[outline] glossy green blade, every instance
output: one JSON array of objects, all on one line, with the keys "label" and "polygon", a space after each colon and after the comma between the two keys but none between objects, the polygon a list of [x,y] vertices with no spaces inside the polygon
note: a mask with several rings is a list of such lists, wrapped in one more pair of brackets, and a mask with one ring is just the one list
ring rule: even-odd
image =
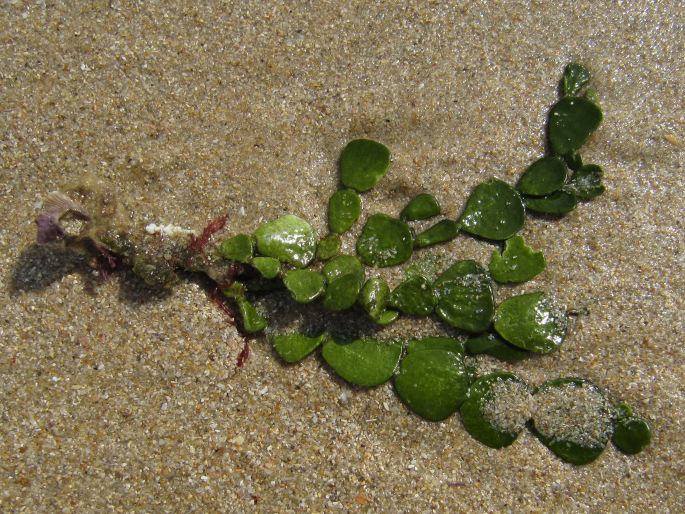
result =
[{"label": "glossy green blade", "polygon": [[547,296],[541,292],[534,292],[511,297],[500,304],[497,308],[494,319],[494,326],[497,331],[504,339],[518,347],[537,353],[549,353],[558,349],[565,339],[568,323],[567,314],[561,309]]},{"label": "glossy green blade", "polygon": [[575,96],[585,84],[588,83],[591,77],[589,71],[583,66],[577,63],[570,63],[565,67],[562,80],[562,88],[564,96]]},{"label": "glossy green blade", "polygon": [[324,261],[329,260],[338,254],[340,250],[341,244],[340,236],[337,234],[330,234],[319,241],[317,248],[317,259]]},{"label": "glossy green blade", "polygon": [[251,264],[264,278],[268,279],[272,279],[276,277],[280,272],[281,265],[279,260],[275,258],[271,257],[254,257]]},{"label": "glossy green blade", "polygon": [[527,281],[533,278],[543,271],[546,265],[544,255],[540,252],[534,252],[525,242],[522,236],[516,235],[506,241],[504,250],[501,255],[498,251],[494,250],[492,254],[489,266],[489,272],[493,279],[501,283],[518,283]]},{"label": "glossy green blade", "polygon": [[436,198],[430,194],[424,193],[416,196],[404,207],[400,214],[400,219],[408,221],[424,220],[439,215],[441,212],[441,208]]},{"label": "glossy green blade", "polygon": [[459,231],[459,225],[455,222],[448,219],[444,219],[422,232],[416,236],[413,243],[415,248],[421,248],[449,241],[455,238]]},{"label": "glossy green blade", "polygon": [[606,190],[602,183],[603,171],[600,166],[590,164],[581,167],[574,173],[572,177],[566,185],[565,190],[575,195],[578,200],[590,200],[601,194]]},{"label": "glossy green blade", "polygon": [[489,333],[475,337],[469,338],[465,345],[466,350],[472,355],[485,354],[507,362],[516,362],[530,357],[532,353],[512,345],[501,339],[494,334]]},{"label": "glossy green blade", "polygon": [[375,214],[370,216],[362,230],[356,245],[356,251],[366,265],[378,267],[386,267],[400,264],[408,260],[412,252],[412,238],[410,230],[406,223],[402,221],[383,214]]},{"label": "glossy green blade", "polygon": [[525,202],[526,208],[539,213],[550,214],[565,214],[574,210],[577,205],[577,201],[575,195],[571,192],[565,190],[561,190],[546,196],[540,197],[526,197]]},{"label": "glossy green blade", "polygon": [[395,372],[403,347],[397,343],[386,343],[371,339],[359,339],[349,343],[341,343],[331,340],[325,342],[322,349],[322,357],[340,377],[353,384],[368,387],[379,385],[390,379]]},{"label": "glossy green blade", "polygon": [[352,140],[343,150],[340,159],[341,182],[347,187],[362,192],[369,190],[386,174],[390,163],[390,153],[387,147],[375,141],[363,139]]},{"label": "glossy green blade", "polygon": [[436,311],[440,318],[452,326],[467,331],[477,333],[485,331],[490,325],[494,311],[494,295],[491,279],[478,263],[468,260],[457,262],[440,275],[433,285],[434,290],[438,300]]},{"label": "glossy green blade", "polygon": [[540,196],[547,195],[561,189],[565,182],[567,174],[567,168],[562,158],[555,156],[548,156],[537,160],[526,169],[517,183],[517,189],[522,193],[527,195]]},{"label": "glossy green blade", "polygon": [[303,267],[309,264],[314,257],[316,250],[316,238],[314,232],[309,223],[294,215],[286,215],[262,225],[255,230],[258,252],[264,256],[273,257],[298,267]]},{"label": "glossy green blade", "polygon": [[[501,448],[511,445],[516,439],[528,420],[531,412],[497,412],[501,409],[514,410],[531,405],[530,392],[525,382],[512,373],[502,372],[496,372],[479,378],[469,387],[466,398],[460,409],[463,424],[471,436],[488,447],[495,448]],[[505,423],[497,418],[505,418]]]},{"label": "glossy green blade", "polygon": [[337,191],[330,197],[328,209],[328,221],[330,230],[334,233],[340,234],[349,230],[359,217],[361,213],[361,200],[357,192],[351,189],[343,189]]},{"label": "glossy green blade", "polygon": [[450,351],[437,349],[410,352],[402,361],[399,372],[395,378],[395,388],[399,396],[412,411],[424,418],[431,421],[439,421],[445,419],[454,413],[465,399],[468,383],[468,374],[464,365],[462,355]]},{"label": "glossy green blade", "polygon": [[406,279],[394,289],[389,298],[388,304],[394,308],[405,314],[420,316],[427,316],[434,311],[437,300],[431,284],[427,279],[419,275]]},{"label": "glossy green blade", "polygon": [[575,377],[550,380],[537,388],[534,394],[536,402],[536,411],[533,417],[534,432],[542,442],[564,461],[578,465],[586,464],[595,460],[603,451],[612,435],[614,411],[599,388],[587,380]]},{"label": "glossy green blade", "polygon": [[372,319],[376,319],[385,311],[390,293],[389,287],[386,281],[378,277],[374,277],[366,281],[361,290],[358,301],[369,315]]},{"label": "glossy green blade", "polygon": [[240,234],[223,241],[219,249],[219,251],[223,258],[243,263],[250,263],[252,259],[254,250],[254,242],[252,236],[245,234]]},{"label": "glossy green blade", "polygon": [[283,281],[285,286],[290,292],[294,300],[300,303],[310,303],[324,292],[325,286],[325,281],[324,276],[320,273],[308,270],[294,270],[285,274]]},{"label": "glossy green blade", "polygon": [[548,128],[548,136],[552,150],[556,155],[563,155],[579,149],[599,126],[603,117],[601,109],[593,102],[583,97],[564,97],[552,107],[549,117]]},{"label": "glossy green blade", "polygon": [[271,339],[274,349],[283,360],[288,363],[293,363],[301,361],[310,354],[327,339],[326,333],[316,337],[309,337],[299,333],[273,335]]},{"label": "glossy green blade", "polygon": [[464,346],[462,342],[455,338],[438,336],[428,336],[420,338],[413,339],[408,342],[406,350],[408,354],[416,351],[433,350],[437,350],[435,349],[450,351],[457,354],[464,355]]},{"label": "glossy green blade", "polygon": [[471,194],[459,221],[462,229],[474,235],[488,239],[497,240],[507,239],[519,231],[523,226],[525,218],[525,212],[522,199],[515,189],[499,179],[493,178],[478,185]]}]

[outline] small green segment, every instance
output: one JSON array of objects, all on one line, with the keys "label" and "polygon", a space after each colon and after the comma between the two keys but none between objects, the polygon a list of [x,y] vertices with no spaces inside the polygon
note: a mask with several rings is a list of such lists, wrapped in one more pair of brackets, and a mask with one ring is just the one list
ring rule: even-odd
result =
[{"label": "small green segment", "polygon": [[[535,414],[533,417],[533,430],[538,439],[554,453],[564,461],[576,465],[582,465],[587,464],[597,459],[604,450],[609,438],[609,434],[606,435],[606,439],[597,445],[591,446],[585,446],[574,442],[553,437],[547,434],[542,433],[535,424]],[[564,378],[554,379],[544,383],[535,390],[534,395],[553,387],[564,387],[571,384],[577,387],[589,387],[602,394],[597,387],[587,380],[575,377],[566,377]],[[586,420],[591,417],[600,418],[603,414],[599,411],[595,412],[585,412],[578,420]],[[560,404],[559,410],[566,408]]]},{"label": "small green segment", "polygon": [[324,298],[324,307],[330,311],[341,311],[349,309],[354,305],[357,299],[362,283],[356,275],[352,274],[348,274],[338,278],[328,284]]},{"label": "small green segment", "polygon": [[466,350],[472,355],[485,354],[489,355],[503,361],[510,362],[516,362],[528,358],[532,353],[512,345],[501,339],[494,334],[489,333],[468,339],[465,345]]},{"label": "small green segment", "polygon": [[325,286],[325,280],[322,274],[314,271],[306,270],[294,270],[286,273],[283,280],[284,284],[291,294],[295,301],[299,303],[310,303],[324,292]]},{"label": "small green segment", "polygon": [[328,282],[331,283],[345,275],[352,274],[356,276],[361,281],[363,281],[365,273],[362,264],[355,256],[347,255],[339,255],[324,265],[322,271]]},{"label": "small green segment", "polygon": [[412,411],[424,418],[431,421],[439,421],[445,419],[454,413],[465,399],[468,386],[468,374],[463,360],[463,356],[455,352],[441,349],[430,349],[408,353],[401,363],[400,369],[395,378],[395,387],[399,396]]},{"label": "small green segment", "polygon": [[252,259],[254,250],[254,242],[252,236],[245,234],[240,234],[223,241],[219,250],[224,259],[237,261],[243,263],[250,263]]},{"label": "small green segment", "polygon": [[379,318],[385,310],[390,292],[389,287],[386,281],[377,277],[368,279],[361,290],[358,301],[369,315],[374,320]]},{"label": "small green segment", "polygon": [[281,267],[280,262],[278,259],[271,257],[263,257],[254,257],[251,264],[264,278],[268,279],[272,279],[276,277],[280,272]]},{"label": "small green segment", "polygon": [[601,167],[597,165],[590,164],[581,167],[575,172],[565,187],[565,190],[575,195],[578,200],[590,200],[602,194],[606,190],[602,183],[603,171]]},{"label": "small green segment", "polygon": [[566,313],[555,305],[553,301],[542,292],[534,292],[511,297],[500,304],[497,308],[494,319],[494,326],[498,333],[506,340],[516,346],[537,353],[549,353],[557,350],[564,340],[566,335],[568,320]]},{"label": "small green segment", "polygon": [[574,210],[577,205],[577,199],[573,193],[565,190],[561,190],[546,196],[540,197],[526,197],[525,202],[526,208],[539,213],[561,215],[566,214]]},{"label": "small green segment", "polygon": [[419,275],[406,279],[394,289],[389,298],[389,305],[394,308],[405,314],[417,316],[427,316],[434,311],[437,300],[431,284],[427,279]]},{"label": "small green segment", "polygon": [[257,312],[253,305],[244,297],[237,297],[235,300],[238,306],[244,330],[248,333],[255,333],[260,332],[266,328],[267,324],[267,320]]},{"label": "small green segment", "polygon": [[340,343],[333,340],[326,341],[322,348],[322,355],[324,359],[339,376],[353,384],[368,387],[379,385],[390,379],[394,373],[401,355],[402,345],[397,343],[386,343],[371,339],[359,339],[349,343]]},{"label": "small green segment", "polygon": [[651,441],[651,430],[649,425],[644,418],[634,415],[631,408],[626,404],[621,404],[616,409],[617,415],[612,440],[615,446],[624,453],[630,455],[639,453],[647,447]]},{"label": "small green segment", "polygon": [[548,128],[548,136],[552,150],[556,155],[563,155],[579,149],[599,126],[603,117],[602,112],[596,103],[582,97],[564,97],[552,107],[549,117]]},{"label": "small green segment", "polygon": [[569,169],[576,171],[582,167],[583,163],[582,158],[579,152],[571,152],[563,155],[563,159]]},{"label": "small green segment", "polygon": [[399,312],[391,310],[387,310],[373,320],[380,325],[385,326],[390,324],[396,320],[399,316]]},{"label": "small green segment", "polygon": [[471,194],[459,221],[462,229],[471,234],[488,239],[497,240],[505,240],[517,233],[523,226],[525,219],[525,212],[522,199],[514,188],[499,179],[493,178],[478,185]]},{"label": "small green segment", "polygon": [[330,234],[319,241],[317,248],[317,259],[324,261],[329,260],[338,254],[340,250],[341,244],[340,236],[337,234]]},{"label": "small green segment", "polygon": [[478,263],[468,260],[463,260],[454,264],[439,276],[432,286],[439,301],[436,308],[437,315],[453,327],[475,333],[484,332],[490,325],[494,311],[494,293],[492,287],[492,281],[485,271]]},{"label": "small green segment", "polygon": [[501,255],[497,250],[493,251],[489,265],[489,271],[494,280],[500,283],[518,283],[527,281],[533,278],[543,271],[546,265],[544,255],[540,252],[534,252],[525,242],[524,237],[517,235],[506,241],[504,250]]},{"label": "small green segment", "polygon": [[375,141],[364,139],[352,140],[343,150],[340,159],[341,182],[347,187],[361,192],[365,192],[374,187],[387,172],[390,162],[390,153],[387,147]]},{"label": "small green segment", "polygon": [[577,94],[586,83],[588,83],[591,77],[589,71],[582,65],[575,63],[570,63],[565,67],[562,80],[562,84],[563,94],[566,96],[573,96]]},{"label": "small green segment", "polygon": [[500,381],[508,381],[517,382],[525,385],[524,381],[512,373],[502,372],[496,372],[479,378],[469,387],[466,399],[460,408],[461,415],[464,426],[471,436],[488,447],[499,449],[511,445],[517,438],[520,432],[513,434],[497,429],[483,414],[483,405],[492,393],[493,386]]},{"label": "small green segment", "polygon": [[378,267],[388,267],[403,263],[410,258],[412,251],[412,238],[410,230],[406,223],[398,219],[392,218],[384,214],[374,214],[368,218],[357,241],[356,248],[357,253],[367,265]]},{"label": "small green segment", "polygon": [[322,271],[328,283],[324,298],[324,307],[329,310],[334,311],[339,311],[349,309],[354,305],[356,301],[364,281],[364,269],[361,263],[356,257],[347,255],[336,256],[324,266]]},{"label": "small green segment", "polygon": [[562,158],[555,156],[548,156],[537,160],[526,169],[519,180],[517,187],[520,192],[527,195],[540,196],[547,195],[561,189],[566,179],[567,173],[567,168]]},{"label": "small green segment", "polygon": [[267,320],[257,312],[255,308],[245,297],[246,286],[240,282],[234,282],[231,286],[223,291],[224,296],[235,301],[238,308],[243,328],[248,333],[256,333],[265,329],[267,325]]},{"label": "small green segment", "polygon": [[312,261],[316,252],[316,238],[313,230],[309,223],[294,215],[285,215],[275,220],[262,224],[255,232],[258,252],[264,256],[273,257],[297,267],[305,267]]},{"label": "small green segment", "polygon": [[317,337],[309,337],[299,333],[291,333],[293,334],[274,335],[271,339],[274,349],[283,360],[288,363],[293,363],[301,361],[310,354],[327,339],[327,335],[323,334]]},{"label": "small green segment", "polygon": [[408,354],[418,351],[431,350],[446,350],[460,355],[464,355],[464,346],[462,342],[457,339],[449,337],[433,336],[428,336],[423,338],[413,339],[408,342],[406,350]]},{"label": "small green segment", "polygon": [[449,241],[453,239],[457,236],[459,229],[459,225],[455,222],[448,219],[444,219],[417,235],[414,240],[414,248],[422,248]]},{"label": "small green segment", "polygon": [[330,198],[328,208],[328,221],[330,230],[334,233],[341,234],[349,230],[359,217],[361,213],[361,200],[357,192],[351,189],[343,189],[335,192]]},{"label": "small green segment", "polygon": [[413,198],[403,209],[400,214],[400,218],[405,221],[424,220],[439,215],[441,212],[441,208],[436,198],[430,194],[422,193]]}]

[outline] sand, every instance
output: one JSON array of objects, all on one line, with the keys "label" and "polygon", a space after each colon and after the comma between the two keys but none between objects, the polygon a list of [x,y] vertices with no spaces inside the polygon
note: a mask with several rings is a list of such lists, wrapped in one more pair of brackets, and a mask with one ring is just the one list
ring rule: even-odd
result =
[{"label": "sand", "polygon": [[[684,12],[679,1],[470,2],[461,5],[410,0],[385,4],[329,2],[4,2],[0,8],[0,273],[0,510],[7,512],[399,512],[547,511],[682,512],[684,505],[684,291]],[[410,414],[387,384],[369,391],[346,386],[315,356],[294,367],[282,364],[264,339],[256,339],[245,367],[235,367],[243,343],[195,279],[182,282],[171,295],[151,295],[124,273],[99,286],[86,266],[69,252],[35,246],[34,219],[44,195],[89,173],[112,183],[131,228],[142,231],[150,222],[199,229],[211,218],[228,212],[225,235],[252,230],[261,222],[288,211],[310,220],[319,234],[325,235],[327,199],[337,186],[336,159],[347,141],[360,136],[382,140],[394,154],[390,173],[364,200],[364,213],[398,213],[413,194],[431,191],[455,218],[475,184],[494,176],[513,183],[525,166],[544,153],[544,123],[564,64],[575,59],[591,68],[606,120],[583,151],[584,160],[604,166],[607,193],[560,220],[529,217],[522,235],[547,256],[547,270],[529,284],[500,288],[497,298],[539,289],[554,293],[565,307],[580,311],[560,352],[512,365],[481,359],[481,369],[510,368],[533,385],[558,376],[582,375],[606,389],[614,401],[626,400],[653,425],[653,444],[639,456],[625,456],[610,446],[596,462],[583,468],[564,464],[527,432],[506,450],[489,450],[467,435],[457,416],[435,425]],[[493,246],[462,235],[440,250],[423,252],[487,262]],[[403,337],[445,328],[408,320],[392,329]],[[288,320],[288,307],[275,314]]]}]

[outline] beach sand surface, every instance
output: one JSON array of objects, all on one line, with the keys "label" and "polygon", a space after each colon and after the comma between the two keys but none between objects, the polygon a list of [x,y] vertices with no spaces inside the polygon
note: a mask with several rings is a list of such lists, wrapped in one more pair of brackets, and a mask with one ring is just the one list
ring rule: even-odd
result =
[{"label": "beach sand surface", "polygon": [[[685,379],[684,106],[685,14],[680,1],[574,2],[122,2],[116,0],[85,2],[2,2],[0,17],[0,511],[13,512],[683,512]],[[361,137],[379,140],[391,148],[393,163],[385,179],[363,197],[363,217],[378,211],[396,215],[415,193],[433,192],[450,218],[457,218],[474,186],[494,176],[513,184],[526,166],[545,153],[545,121],[565,65],[574,60],[589,67],[606,119],[582,152],[584,160],[604,167],[607,193],[560,219],[529,216],[522,233],[530,245],[545,252],[548,269],[528,284],[498,288],[497,299],[532,290],[550,291],[567,308],[577,312],[560,352],[510,365],[480,358],[480,369],[511,369],[533,385],[561,376],[582,375],[605,389],[613,401],[626,401],[653,426],[653,444],[641,454],[627,457],[610,445],[597,461],[581,468],[563,463],[526,430],[510,448],[493,451],[469,437],[457,416],[432,424],[410,413],[388,384],[369,390],[347,386],[315,355],[294,366],[283,365],[266,338],[254,338],[246,365],[235,366],[244,342],[195,277],[187,277],[169,294],[153,294],[124,271],[101,284],[79,256],[61,248],[36,246],[34,219],[47,193],[90,176],[109,182],[118,198],[118,212],[134,233],[151,223],[172,224],[198,231],[213,217],[229,214],[221,237],[254,230],[260,223],[288,212],[309,220],[320,236],[326,235],[326,202],[339,185],[337,159],[346,142]],[[489,259],[493,244],[461,235],[445,246],[416,253],[413,260]],[[278,295],[260,304],[280,327],[298,323],[303,312]],[[385,333],[403,338],[446,331],[442,324],[407,319]],[[351,253],[359,223],[343,245]],[[395,284],[402,270],[382,271]]]}]

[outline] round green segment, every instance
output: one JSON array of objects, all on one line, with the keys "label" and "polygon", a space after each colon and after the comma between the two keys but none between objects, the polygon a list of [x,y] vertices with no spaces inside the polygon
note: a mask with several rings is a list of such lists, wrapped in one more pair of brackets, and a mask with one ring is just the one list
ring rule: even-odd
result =
[{"label": "round green segment", "polygon": [[582,97],[564,97],[552,107],[549,117],[548,128],[548,136],[552,150],[556,155],[563,155],[579,149],[599,126],[602,120],[602,112],[596,103]]},{"label": "round green segment", "polygon": [[459,229],[459,225],[451,219],[444,219],[417,235],[414,240],[414,248],[422,248],[449,241],[453,239],[457,236]]},{"label": "round green segment", "polygon": [[503,361],[510,362],[516,362],[528,358],[532,353],[512,345],[501,339],[494,334],[489,333],[468,339],[465,345],[466,350],[472,355],[485,354],[489,355]]},{"label": "round green segment", "polygon": [[597,165],[589,164],[581,167],[575,172],[565,187],[567,191],[573,193],[578,200],[590,200],[601,194],[606,190],[602,183],[603,171],[601,167]]},{"label": "round green segment", "polygon": [[252,236],[245,234],[239,234],[223,241],[219,249],[220,252],[223,258],[243,263],[248,263],[252,260],[254,249],[254,242]]},{"label": "round green segment", "polygon": [[274,349],[283,360],[288,363],[293,363],[301,361],[310,354],[328,338],[325,334],[315,337],[309,337],[299,333],[273,335],[271,339]]},{"label": "round green segment", "polygon": [[317,258],[323,261],[329,260],[338,254],[340,250],[341,244],[340,236],[337,234],[330,234],[319,241],[317,248]]},{"label": "round green segment", "polygon": [[497,240],[504,240],[512,236],[522,228],[525,220],[525,212],[522,199],[514,188],[499,179],[493,178],[478,185],[471,194],[459,221],[462,229],[474,235],[488,239]]},{"label": "round green segment", "polygon": [[330,198],[328,208],[328,221],[330,230],[334,233],[340,234],[349,230],[359,217],[361,213],[361,200],[357,192],[351,189],[343,189],[335,192]]},{"label": "round green segment", "polygon": [[638,416],[630,416],[622,417],[617,420],[614,429],[612,440],[616,447],[624,453],[630,455],[639,453],[647,447],[651,441],[651,430],[646,420]]},{"label": "round green segment", "polygon": [[383,314],[386,308],[390,291],[389,287],[386,281],[378,277],[374,277],[366,281],[361,290],[358,301],[369,315],[372,319],[376,319]]},{"label": "round green segment", "polygon": [[291,294],[294,299],[299,303],[309,303],[321,295],[325,288],[325,280],[322,274],[314,271],[306,270],[294,270],[286,273],[283,280],[284,284]]},{"label": "round green segment", "polygon": [[441,208],[436,198],[428,193],[422,193],[413,198],[403,209],[400,214],[400,219],[407,221],[424,220],[436,216],[441,213]]},{"label": "round green segment", "polygon": [[489,266],[489,271],[494,280],[501,283],[518,283],[527,281],[533,278],[543,271],[546,265],[544,255],[540,252],[534,252],[525,242],[524,237],[517,235],[506,241],[504,250],[501,255],[495,250],[493,251]]},{"label": "round green segment", "polygon": [[352,307],[356,301],[361,288],[362,282],[357,275],[351,273],[337,278],[328,284],[325,293],[323,302],[326,309],[332,311],[339,311],[346,310]]},{"label": "round green segment", "polygon": [[567,174],[567,168],[562,158],[555,156],[548,156],[537,160],[526,169],[519,180],[517,187],[523,194],[537,196],[544,196],[560,189],[564,184]]},{"label": "round green segment", "polygon": [[440,318],[455,328],[477,333],[485,331],[490,325],[494,311],[494,295],[491,279],[479,264],[470,260],[463,260],[454,264],[439,276],[432,286],[438,299],[436,311]]},{"label": "round green segment", "polygon": [[251,264],[264,278],[268,279],[272,279],[276,277],[280,272],[281,265],[279,260],[275,258],[271,257],[263,257],[259,256],[253,258]]},{"label": "round green segment", "polygon": [[431,421],[439,421],[445,419],[454,413],[465,399],[468,383],[468,374],[464,364],[462,355],[451,351],[440,349],[431,349],[408,353],[401,363],[399,371],[395,378],[395,387],[399,396],[412,411],[424,418]]},{"label": "round green segment", "polygon": [[349,343],[340,343],[333,340],[326,341],[322,348],[322,355],[324,359],[339,376],[353,384],[368,387],[379,385],[390,379],[394,373],[402,351],[402,345],[395,343],[386,343],[371,339],[359,339]]},{"label": "round green segment", "polygon": [[565,67],[562,80],[562,88],[565,96],[572,96],[577,94],[580,90],[590,79],[590,73],[585,67],[577,63],[570,63]]},{"label": "round green segment", "polygon": [[484,413],[484,405],[492,398],[494,386],[506,382],[514,382],[527,388],[525,382],[512,373],[502,372],[497,372],[478,378],[468,389],[466,399],[460,408],[460,412],[464,426],[471,436],[488,447],[499,449],[511,445],[517,438],[522,428],[513,433],[501,430],[488,419]]},{"label": "round green segment", "polygon": [[574,377],[567,377],[548,381],[537,388],[533,394],[536,401],[536,411],[533,417],[533,430],[540,441],[564,461],[577,465],[587,464],[597,459],[604,450],[613,430],[613,410],[601,390],[595,385],[585,379]]},{"label": "round green segment", "polygon": [[571,191],[561,190],[542,197],[526,197],[525,202],[526,208],[532,211],[545,214],[557,214],[559,215],[568,213],[574,210],[577,205],[577,201],[576,197]]},{"label": "round green segment", "polygon": [[340,159],[341,182],[347,187],[363,192],[373,188],[387,172],[390,162],[390,153],[387,147],[378,142],[365,139],[352,140],[343,150]]},{"label": "round green segment", "polygon": [[244,297],[236,297],[235,300],[238,307],[244,331],[248,333],[255,333],[260,332],[266,328],[267,324],[267,320],[259,314],[253,305]]},{"label": "round green segment", "polygon": [[443,350],[450,351],[457,354],[464,355],[464,346],[462,342],[455,338],[439,336],[428,336],[420,338],[413,339],[408,342],[406,350],[408,354],[416,351],[435,350]]},{"label": "round green segment", "polygon": [[365,273],[362,264],[355,256],[345,255],[339,255],[324,265],[322,271],[328,282],[331,283],[337,279],[345,275],[351,274],[357,277],[359,281],[363,281]]},{"label": "round green segment", "polygon": [[404,281],[397,286],[390,295],[388,303],[392,307],[397,309],[404,314],[419,316],[427,316],[434,311],[437,300],[431,284],[427,279],[420,275],[416,275]]},{"label": "round green segment", "polygon": [[406,223],[402,221],[383,214],[374,214],[367,220],[357,241],[356,248],[357,253],[367,265],[378,267],[387,267],[403,263],[412,255],[412,238],[410,230]]},{"label": "round green segment", "polygon": [[316,248],[316,238],[312,227],[305,220],[293,215],[286,215],[263,224],[255,232],[258,252],[264,256],[273,257],[297,267],[303,267],[309,264],[315,256]]},{"label": "round green segment", "polygon": [[506,340],[516,346],[537,353],[549,353],[557,350],[564,340],[566,335],[568,320],[566,313],[550,298],[542,292],[534,292],[511,297],[500,304],[497,308],[494,318],[494,326],[498,333]]}]

